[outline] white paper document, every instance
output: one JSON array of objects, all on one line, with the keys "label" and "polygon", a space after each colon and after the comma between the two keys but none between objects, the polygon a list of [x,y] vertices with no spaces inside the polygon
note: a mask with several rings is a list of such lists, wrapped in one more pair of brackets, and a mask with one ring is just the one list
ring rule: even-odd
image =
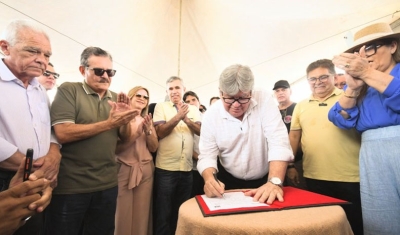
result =
[{"label": "white paper document", "polygon": [[252,197],[250,196],[245,196],[243,192],[226,192],[228,193],[224,193],[224,197],[222,198],[210,198],[205,195],[201,196],[208,207],[210,211],[220,210],[225,209],[244,208],[249,207],[269,207],[269,205],[265,203],[255,202],[254,202]]}]

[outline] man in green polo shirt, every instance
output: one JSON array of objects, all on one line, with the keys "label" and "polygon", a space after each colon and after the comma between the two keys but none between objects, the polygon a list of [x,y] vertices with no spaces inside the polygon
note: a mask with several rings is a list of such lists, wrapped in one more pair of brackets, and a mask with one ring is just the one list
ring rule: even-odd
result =
[{"label": "man in green polo shirt", "polygon": [[84,82],[64,83],[59,87],[51,109],[51,119],[58,141],[62,144],[60,170],[58,177],[58,185],[53,192],[53,197],[46,215],[46,234],[80,234],[83,230],[83,234],[113,234],[117,192],[117,170],[114,152],[118,138],[124,139],[130,133],[129,124],[124,128],[119,128],[127,123],[140,113],[131,109],[126,95],[113,92],[108,90],[112,79],[116,72],[113,68],[112,58],[109,53],[97,47],[88,47],[81,53],[81,64],[79,69],[84,78]]}]

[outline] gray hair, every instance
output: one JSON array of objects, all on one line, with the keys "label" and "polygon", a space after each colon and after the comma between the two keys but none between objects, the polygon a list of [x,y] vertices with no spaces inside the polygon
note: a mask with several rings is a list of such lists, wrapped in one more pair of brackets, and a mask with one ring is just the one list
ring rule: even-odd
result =
[{"label": "gray hair", "polygon": [[177,76],[172,76],[166,81],[166,85],[167,85],[172,82],[176,80],[179,80],[180,81],[182,86],[185,87],[184,84],[183,80],[179,77]]},{"label": "gray hair", "polygon": [[80,65],[84,67],[88,67],[89,65],[88,61],[89,57],[93,55],[96,56],[101,56],[110,58],[111,62],[112,60],[112,56],[106,51],[98,47],[87,47],[81,54],[81,56]]},{"label": "gray hair", "polygon": [[50,39],[47,33],[33,21],[29,20],[12,20],[7,26],[4,30],[2,34],[1,39],[7,41],[10,46],[14,46],[16,44],[20,41],[20,32],[24,30],[28,30],[37,33],[44,35],[50,42]]},{"label": "gray hair", "polygon": [[220,76],[219,83],[219,87],[222,92],[228,95],[233,96],[240,92],[240,91],[244,92],[248,92],[253,90],[254,82],[254,77],[252,72],[248,66],[240,65],[241,64],[236,64],[228,67],[224,70]]}]

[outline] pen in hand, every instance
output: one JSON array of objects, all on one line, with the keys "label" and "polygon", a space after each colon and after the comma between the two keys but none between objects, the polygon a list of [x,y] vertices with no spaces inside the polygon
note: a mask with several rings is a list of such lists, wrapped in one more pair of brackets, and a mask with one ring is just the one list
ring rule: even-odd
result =
[{"label": "pen in hand", "polygon": [[[218,184],[218,185],[222,186],[221,185],[217,177],[217,173],[215,172],[213,172],[213,175],[215,180]],[[221,197],[224,197],[224,193],[220,194],[223,196]]]}]

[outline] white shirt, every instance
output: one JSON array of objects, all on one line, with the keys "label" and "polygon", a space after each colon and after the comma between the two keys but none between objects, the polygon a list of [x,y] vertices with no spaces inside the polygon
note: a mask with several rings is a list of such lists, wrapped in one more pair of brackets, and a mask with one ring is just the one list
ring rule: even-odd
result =
[{"label": "white shirt", "polygon": [[[199,136],[195,134],[194,133],[193,142],[194,142],[193,151],[197,153],[198,154],[200,153],[199,148],[199,146],[200,136]],[[193,170],[196,170],[197,172],[197,160],[193,159]],[[201,119],[203,115],[204,114],[200,112],[200,117]]]},{"label": "white shirt", "polygon": [[47,154],[50,146],[50,142],[56,142],[54,136],[51,136],[51,130],[49,110],[49,101],[45,90],[36,79],[33,78],[26,89],[23,84],[8,68],[0,58],[0,93],[2,96],[0,100],[0,161],[4,161],[18,150],[25,155],[28,148],[33,148],[34,152],[34,160]]},{"label": "white shirt", "polygon": [[222,100],[218,101],[211,106],[203,116],[199,146],[200,150],[199,160],[197,164],[197,168],[200,174],[207,168],[212,167],[217,169],[217,156],[220,156],[221,163],[226,170],[235,177],[244,180],[249,180],[260,179],[268,173],[269,169],[269,161],[292,161],[294,157],[292,151],[289,141],[287,130],[281,118],[281,115],[273,99],[272,94],[266,91],[253,91],[250,105],[244,116],[242,121],[230,115],[223,106]]}]

